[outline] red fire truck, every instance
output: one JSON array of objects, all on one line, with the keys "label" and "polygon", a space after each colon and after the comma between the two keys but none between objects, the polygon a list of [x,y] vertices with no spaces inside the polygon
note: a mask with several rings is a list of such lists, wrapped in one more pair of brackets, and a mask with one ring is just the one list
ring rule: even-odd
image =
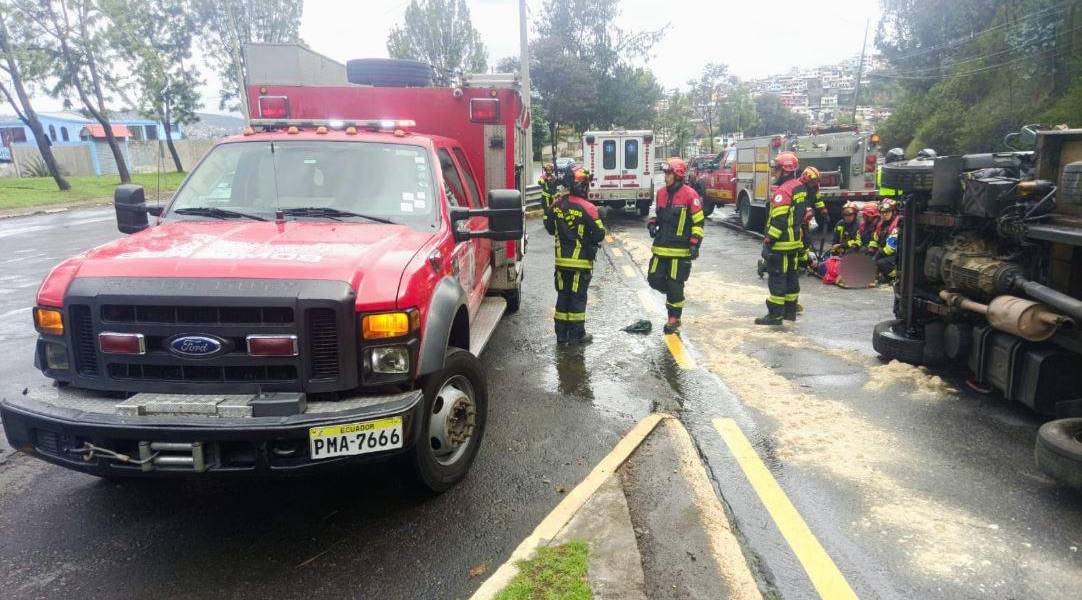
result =
[{"label": "red fire truck", "polygon": [[427,66],[387,61],[352,61],[347,67],[295,45],[260,45],[247,48],[249,129],[221,142],[202,159],[167,206],[148,206],[139,186],[119,186],[115,200],[119,230],[132,234],[62,262],[43,281],[33,313],[38,336],[35,364],[53,385],[28,383],[26,394],[0,402],[4,430],[12,447],[61,466],[105,477],[152,477],[299,473],[400,456],[425,487],[442,492],[464,477],[478,450],[486,425],[487,383],[479,355],[505,311],[517,309],[522,272],[524,128],[529,122],[521,93],[510,78],[498,85],[468,79],[459,87],[430,87]]}]

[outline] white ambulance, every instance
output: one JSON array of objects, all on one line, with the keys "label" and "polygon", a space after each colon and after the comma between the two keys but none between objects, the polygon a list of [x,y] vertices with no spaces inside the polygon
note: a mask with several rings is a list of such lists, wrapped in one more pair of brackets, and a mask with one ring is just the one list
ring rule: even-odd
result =
[{"label": "white ambulance", "polygon": [[642,217],[648,215],[654,196],[654,181],[651,167],[654,157],[654,136],[651,130],[617,130],[613,131],[587,131],[583,136],[583,164],[594,176],[587,199],[596,205],[616,208],[635,208]]}]

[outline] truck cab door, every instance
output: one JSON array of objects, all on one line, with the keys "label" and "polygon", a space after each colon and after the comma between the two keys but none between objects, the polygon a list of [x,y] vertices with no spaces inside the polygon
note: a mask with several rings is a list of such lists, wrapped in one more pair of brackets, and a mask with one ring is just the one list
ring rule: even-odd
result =
[{"label": "truck cab door", "polygon": [[[479,266],[484,240],[472,238],[456,243],[452,256],[452,262],[455,275],[468,295],[469,310],[472,316],[483,298],[485,287],[479,276]],[[437,151],[450,207],[479,208],[479,203],[471,197],[464,183],[464,179],[460,170],[447,147],[438,147]],[[459,222],[456,226],[468,227],[471,231],[481,231],[487,226],[483,217],[473,217],[467,220]]]},{"label": "truck cab door", "polygon": [[[476,173],[472,168],[462,148],[457,146],[450,149],[463,177],[466,192],[470,197],[471,208],[487,208],[487,197],[481,189]],[[492,273],[491,268],[493,267],[492,248],[493,243],[491,239],[481,238],[475,240],[476,272],[476,281],[480,287],[479,293],[482,297],[486,292]],[[482,231],[488,228],[488,220],[482,217],[471,219],[470,227],[476,231]]]}]

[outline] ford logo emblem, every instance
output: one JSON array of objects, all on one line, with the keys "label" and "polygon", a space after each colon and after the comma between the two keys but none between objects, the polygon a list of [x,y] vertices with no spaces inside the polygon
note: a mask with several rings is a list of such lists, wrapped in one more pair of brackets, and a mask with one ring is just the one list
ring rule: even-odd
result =
[{"label": "ford logo emblem", "polygon": [[175,355],[190,358],[206,358],[219,354],[225,347],[225,341],[214,337],[203,335],[182,335],[170,339],[167,343],[167,349]]}]

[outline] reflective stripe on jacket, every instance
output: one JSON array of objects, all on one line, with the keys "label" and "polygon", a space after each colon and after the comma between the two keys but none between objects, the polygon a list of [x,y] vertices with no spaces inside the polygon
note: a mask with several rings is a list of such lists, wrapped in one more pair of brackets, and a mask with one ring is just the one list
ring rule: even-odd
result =
[{"label": "reflective stripe on jacket", "polygon": [[703,225],[705,220],[701,199],[694,189],[683,183],[671,197],[667,186],[657,191],[655,205],[655,217],[651,220],[658,226],[658,232],[653,241],[653,254],[662,257],[691,257],[690,245],[701,243],[705,233]]},{"label": "reflective stripe on jacket", "polygon": [[575,269],[592,269],[597,250],[606,233],[604,225],[601,220],[596,206],[581,197],[573,196],[566,196],[555,201],[551,206],[546,208],[543,219],[546,230],[555,237],[555,264],[556,268]]},{"label": "reflective stripe on jacket", "polygon": [[772,250],[781,252],[802,249],[804,245],[801,228],[806,207],[806,191],[799,179],[793,178],[783,182],[775,189],[773,198],[769,205],[768,224],[766,235]]}]

